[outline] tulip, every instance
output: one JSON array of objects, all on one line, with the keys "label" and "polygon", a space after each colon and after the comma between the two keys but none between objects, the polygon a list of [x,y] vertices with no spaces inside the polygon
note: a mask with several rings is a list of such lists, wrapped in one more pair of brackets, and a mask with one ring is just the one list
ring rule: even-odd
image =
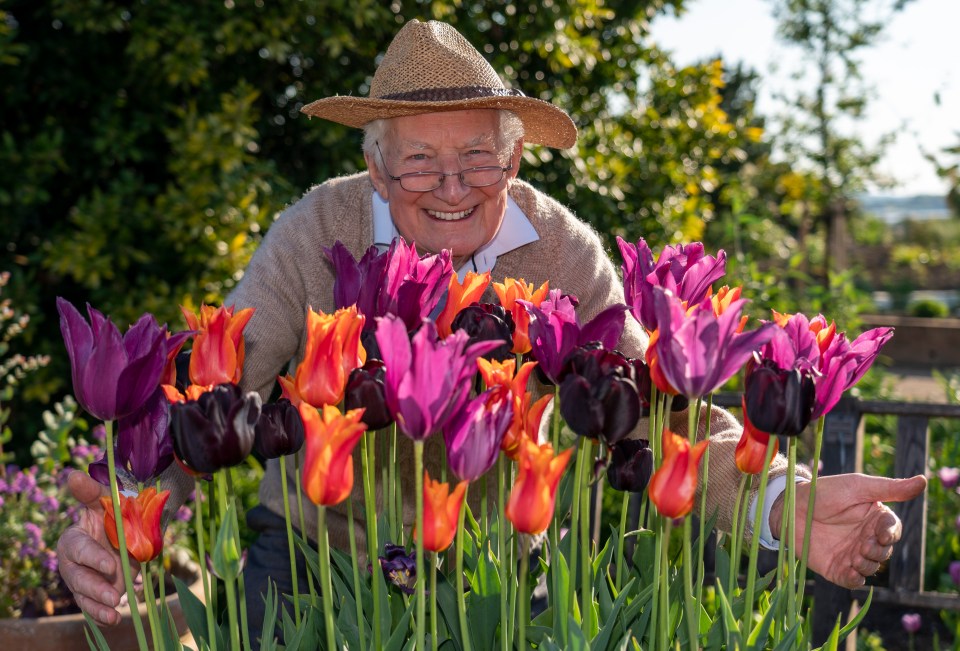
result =
[{"label": "tulip", "polygon": [[173,461],[173,445],[169,430],[169,404],[161,390],[158,386],[146,403],[138,411],[119,419],[117,429],[117,464],[127,470],[138,482],[145,483],[161,474]]},{"label": "tulip", "polygon": [[368,430],[380,430],[391,424],[393,420],[386,403],[385,387],[384,382],[386,371],[382,360],[376,359],[368,359],[363,366],[351,372],[346,388],[344,405],[347,410],[359,408],[364,409],[361,421],[367,425]]},{"label": "tulip", "polygon": [[194,473],[207,474],[242,463],[251,452],[255,437],[255,428],[261,412],[261,397],[255,392],[244,393],[235,384],[221,384],[204,393],[196,400],[171,405],[171,430],[176,458]]},{"label": "tulip", "polygon": [[508,392],[513,402],[513,415],[511,423],[501,442],[501,449],[510,459],[517,460],[521,441],[528,440],[537,443],[541,420],[546,407],[554,396],[550,395],[543,396],[531,405],[532,394],[526,390],[531,372],[536,366],[537,362],[525,362],[514,377],[515,360],[511,359],[501,362],[479,358],[476,363],[487,387],[497,387],[502,392]]},{"label": "tulip", "polygon": [[[719,317],[714,313],[711,302],[707,300],[685,310],[676,297],[659,288],[653,288],[654,308],[657,315],[659,337],[656,343],[656,368],[670,386],[689,398],[704,396],[713,392],[737,372],[752,354],[772,338],[777,327],[767,322],[752,332],[736,333],[744,300],[734,301]],[[651,363],[651,373],[656,381],[655,366]]]},{"label": "tulip", "polygon": [[339,404],[343,399],[347,379],[352,370],[363,365],[366,360],[366,353],[360,342],[360,334],[365,318],[358,314],[356,307],[338,309],[335,314],[329,315],[308,310],[306,325],[307,341],[303,357],[296,369],[295,378],[296,392],[302,400],[315,407]]},{"label": "tulip", "polygon": [[920,615],[916,613],[906,613],[901,618],[901,625],[908,634],[912,635],[918,632],[922,626],[922,620]]},{"label": "tulip", "polygon": [[[770,435],[754,427],[750,420],[746,405],[747,401],[743,397],[743,421],[744,429],[735,451],[735,461],[738,468],[743,474],[759,474],[763,469]],[[774,436],[774,446],[773,455],[778,451],[779,440]]]},{"label": "tulip", "polygon": [[[166,489],[158,494],[154,487],[149,487],[140,492],[135,498],[120,494],[120,505],[128,554],[141,563],[146,563],[158,556],[163,549],[163,534],[161,526],[161,518],[164,507],[170,493]],[[120,548],[112,500],[107,496],[99,498],[104,510],[104,527],[107,538],[116,550]]]},{"label": "tulip", "polygon": [[833,340],[836,335],[836,324],[832,320],[828,326],[825,317],[819,315],[809,321],[809,329],[815,336],[821,355],[828,349]]},{"label": "tulip", "polygon": [[415,591],[414,586],[416,582],[417,570],[415,556],[407,553],[402,546],[386,543],[384,547],[384,556],[378,557],[379,564],[387,580],[401,590],[404,594],[413,595]]},{"label": "tulip", "polygon": [[190,353],[184,353],[181,359],[180,352],[183,346],[189,338],[195,333],[189,330],[173,334],[167,332],[166,346],[167,350],[166,355],[166,362],[160,380],[160,384],[178,385],[178,380],[179,364],[182,358],[186,360],[187,365],[189,365]]},{"label": "tulip", "polygon": [[325,506],[338,504],[346,499],[352,491],[354,480],[352,452],[367,427],[360,421],[362,410],[355,409],[343,414],[335,407],[326,404],[322,409],[322,414],[306,403],[302,403],[299,408],[306,435],[306,450],[303,483],[304,490],[314,504]]},{"label": "tulip", "polygon": [[174,404],[190,401],[196,401],[200,396],[209,391],[211,387],[191,384],[182,392],[172,385],[166,384],[161,385],[162,392],[169,403]]},{"label": "tulip", "polygon": [[491,276],[490,272],[479,274],[472,271],[467,271],[462,285],[456,275],[451,275],[448,287],[446,302],[443,309],[437,318],[436,323],[439,336],[444,339],[452,333],[451,325],[455,317],[466,307],[479,301],[490,282]]},{"label": "tulip", "polygon": [[505,515],[518,532],[536,535],[544,531],[549,525],[554,513],[556,494],[560,479],[573,451],[572,447],[555,456],[552,445],[548,443],[540,445],[527,440],[521,444],[518,461],[518,472],[505,509]]},{"label": "tulip", "polygon": [[816,396],[815,381],[811,372],[797,369],[785,370],[778,367],[772,360],[764,359],[757,365],[752,366],[746,374],[745,384],[744,409],[756,429],[767,434],[793,436],[799,436],[808,425],[812,417]]},{"label": "tulip", "polygon": [[421,441],[439,431],[451,416],[459,410],[467,398],[470,388],[470,379],[476,369],[476,359],[497,346],[496,342],[481,342],[468,345],[466,332],[456,332],[445,340],[439,340],[432,322],[424,321],[419,331],[409,340],[405,323],[397,317],[390,315],[379,318],[376,335],[386,366],[384,383],[387,404],[401,431],[414,441]]},{"label": "tulip", "polygon": [[[731,288],[725,285],[718,290],[716,294],[712,295],[708,288],[708,296],[710,296],[715,315],[719,317],[723,313],[740,299],[742,291],[742,287],[737,287]],[[749,317],[743,314],[736,329],[736,333],[741,333],[745,327]]]},{"label": "tulip", "polygon": [[145,314],[121,337],[118,328],[101,313],[88,305],[89,325],[70,302],[58,297],[57,308],[60,315],[60,327],[71,364],[74,393],[78,402],[88,413],[102,420],[115,420],[138,410],[157,388],[166,360],[166,328],[158,326],[151,315]]},{"label": "tulip", "polygon": [[960,561],[952,561],[949,565],[948,570],[951,580],[955,586],[960,587]]},{"label": "tulip", "polygon": [[[437,552],[445,551],[452,544],[456,531],[461,507],[464,500],[464,495],[468,485],[466,481],[460,481],[451,493],[449,483],[443,483],[431,480],[429,473],[424,471],[423,498],[423,548],[430,551]],[[414,529],[413,536],[415,540],[419,539],[418,532]]]},{"label": "tulip", "polygon": [[240,381],[244,357],[244,348],[243,331],[253,314],[254,308],[246,308],[235,312],[233,306],[223,306],[216,308],[202,304],[199,313],[195,314],[181,306],[182,312],[190,329],[196,331],[190,359],[189,373],[191,382],[196,385],[207,386]]},{"label": "tulip", "polygon": [[611,447],[611,459],[606,471],[607,480],[612,488],[619,491],[626,491],[638,493],[642,492],[646,487],[653,471],[653,455],[646,439],[625,439],[621,440]]},{"label": "tulip", "polygon": [[654,308],[653,287],[660,287],[678,296],[681,301],[691,305],[700,303],[706,296],[712,284],[725,274],[725,252],[721,250],[716,257],[704,255],[704,246],[700,243],[665,247],[656,262],[645,240],[641,238],[636,245],[627,242],[618,236],[617,243],[624,261],[622,265],[625,299],[635,318],[650,332],[658,328],[657,315]]},{"label": "tulip", "polygon": [[513,323],[512,317],[501,306],[493,304],[476,304],[464,308],[458,313],[452,323],[452,330],[457,331],[463,330],[468,334],[470,343],[487,340],[501,344],[483,356],[493,359],[504,360],[514,357],[511,352]]},{"label": "tulip", "polygon": [[560,406],[561,414],[568,425],[576,434],[593,439],[602,436],[607,444],[613,445],[626,436],[636,425],[639,419],[641,407],[633,366],[619,353],[587,347],[579,347],[568,356],[567,370],[560,387]]},{"label": "tulip", "polygon": [[340,309],[356,306],[359,313],[365,316],[364,329],[371,330],[374,326],[374,318],[379,315],[378,308],[379,296],[383,287],[387,262],[387,253],[381,253],[376,246],[370,246],[358,262],[339,240],[330,248],[325,248],[324,252],[334,266],[335,278],[333,291],[335,308]]},{"label": "tulip", "polygon": [[702,441],[691,447],[688,439],[676,435],[668,429],[664,429],[662,436],[662,445],[663,457],[662,464],[651,477],[648,489],[649,496],[661,515],[668,518],[679,518],[688,514],[693,508],[698,481],[698,465],[708,445],[708,441]]},{"label": "tulip", "polygon": [[529,314],[521,301],[525,301],[534,306],[539,308],[549,292],[549,282],[544,282],[537,290],[533,290],[533,283],[528,284],[522,279],[505,278],[504,283],[492,283],[501,305],[512,317],[514,324],[512,354],[525,354],[531,350],[531,345],[529,339],[529,328],[530,318]]},{"label": "tulip", "polygon": [[513,419],[513,403],[512,396],[494,388],[482,393],[470,401],[445,424],[443,432],[447,450],[447,462],[454,474],[461,480],[474,481],[487,472],[497,460],[503,438]]},{"label": "tulip", "polygon": [[943,467],[938,470],[938,476],[942,485],[946,489],[954,489],[960,482],[960,469],[952,467]]},{"label": "tulip", "polygon": [[850,352],[856,362],[856,366],[852,371],[846,382],[846,389],[852,388],[862,377],[872,365],[882,348],[893,336],[893,328],[887,327],[883,328],[874,328],[863,333],[850,344]]},{"label": "tulip", "polygon": [[281,389],[281,398],[289,400],[294,406],[298,407],[303,400],[298,391],[295,377],[288,373],[283,376],[276,376]]},{"label": "tulip", "polygon": [[552,290],[538,308],[527,302],[522,302],[531,317],[529,333],[534,358],[539,362],[538,372],[542,372],[547,381],[558,385],[563,378],[563,371],[567,356],[578,346],[596,342],[603,348],[612,349],[618,345],[623,330],[625,305],[616,305],[606,308],[586,324],[581,325],[575,311],[575,298],[563,295],[557,290]]},{"label": "tulip", "polygon": [[437,254],[418,256],[415,245],[408,246],[402,238],[398,237],[392,243],[387,253],[384,284],[378,298],[377,315],[396,315],[403,321],[409,331],[413,331],[434,311],[448,288],[450,278],[453,273],[450,250],[444,250]]},{"label": "tulip", "polygon": [[293,454],[300,450],[304,443],[305,437],[304,427],[298,409],[289,400],[281,399],[276,402],[263,405],[260,416],[255,427],[254,448],[263,459],[270,459]]}]

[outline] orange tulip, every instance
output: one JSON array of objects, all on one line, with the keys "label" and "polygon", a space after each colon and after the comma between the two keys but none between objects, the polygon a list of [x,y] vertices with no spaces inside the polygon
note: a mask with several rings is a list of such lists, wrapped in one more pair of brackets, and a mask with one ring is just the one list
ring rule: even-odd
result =
[{"label": "orange tulip", "polygon": [[570,448],[556,456],[550,443],[538,445],[530,441],[523,441],[520,447],[517,476],[506,506],[505,515],[520,533],[537,534],[545,530],[552,519],[555,507],[556,492],[562,475],[574,448]]},{"label": "orange tulip", "polygon": [[830,322],[828,327],[826,323],[826,319],[821,315],[810,320],[809,325],[810,329],[815,335],[821,355],[824,355],[832,342],[836,334],[836,325],[834,321]]},{"label": "orange tulip", "polygon": [[198,315],[181,306],[181,310],[190,329],[196,331],[189,364],[189,378],[194,385],[209,386],[229,382],[238,383],[241,377],[244,355],[243,331],[254,312],[254,308],[247,308],[234,312],[234,306],[216,308],[202,304]]},{"label": "orange tulip", "polygon": [[[141,563],[148,562],[160,554],[163,546],[163,533],[161,527],[161,516],[169,494],[168,489],[158,493],[154,487],[147,487],[135,498],[120,494],[120,506],[128,554]],[[99,498],[104,510],[104,525],[106,536],[115,549],[119,549],[119,541],[112,500],[109,496]]]},{"label": "orange tulip", "polygon": [[295,406],[299,407],[303,400],[298,391],[295,378],[288,373],[284,376],[278,376],[277,378],[281,388],[281,398],[284,398],[288,400]]},{"label": "orange tulip", "polygon": [[[467,486],[467,481],[460,481],[451,494],[449,484],[431,480],[429,473],[424,471],[423,500],[423,516],[424,528],[423,545],[426,550],[437,552],[445,551],[451,544],[455,535],[462,503]],[[414,529],[414,539],[417,539],[417,533]]]},{"label": "orange tulip", "polygon": [[478,358],[477,365],[487,387],[501,387],[502,390],[510,392],[513,403],[513,415],[511,424],[501,443],[501,449],[513,460],[517,460],[521,441],[526,439],[537,444],[541,418],[553,395],[544,396],[531,405],[532,395],[526,390],[531,372],[536,367],[536,362],[527,362],[522,365],[518,373],[514,377],[515,360],[511,359],[503,362]]},{"label": "orange tulip", "polygon": [[356,306],[337,310],[334,314],[329,315],[308,310],[306,327],[307,341],[303,359],[297,367],[295,375],[296,391],[302,400],[317,408],[327,405],[336,405],[342,401],[350,372],[366,362],[366,353],[360,341],[360,337],[365,318],[358,313]]},{"label": "orange tulip", "polygon": [[[743,474],[757,474],[762,471],[770,435],[755,428],[749,420],[746,408],[746,399],[742,398],[743,418],[744,431],[735,449],[735,463]],[[775,436],[773,455],[777,454],[779,441]]]},{"label": "orange tulip", "polygon": [[516,354],[525,354],[531,350],[528,333],[529,327],[529,315],[523,305],[517,303],[517,299],[528,301],[538,308],[549,292],[549,282],[544,282],[537,290],[533,290],[533,283],[527,283],[522,279],[505,278],[504,283],[492,283],[502,307],[506,310],[511,312],[515,326],[512,352]]},{"label": "orange tulip", "polygon": [[336,407],[323,405],[322,415],[313,407],[306,403],[300,403],[299,410],[305,429],[306,447],[303,487],[310,500],[315,504],[327,506],[338,504],[346,499],[352,491],[354,480],[352,452],[367,427],[360,420],[364,409],[353,409],[342,415]]},{"label": "orange tulip", "polygon": [[651,477],[648,487],[648,494],[662,516],[676,518],[687,515],[693,508],[698,481],[698,466],[709,442],[702,441],[691,448],[689,441],[665,428],[662,435],[663,459],[662,464]]},{"label": "orange tulip", "polygon": [[[731,288],[725,285],[719,289],[717,293],[711,297],[714,312],[718,317],[734,302],[741,298],[742,287],[737,287]],[[740,334],[748,321],[749,316],[743,315],[735,331]]]},{"label": "orange tulip", "polygon": [[182,394],[174,385],[164,384],[160,386],[169,403],[173,404],[196,400],[204,393],[212,388],[212,386],[204,386],[193,384],[186,387]]},{"label": "orange tulip", "polygon": [[490,283],[491,275],[489,271],[479,274],[472,271],[467,271],[462,285],[455,273],[451,277],[449,283],[446,303],[441,313],[436,320],[437,330],[440,338],[444,339],[452,334],[451,325],[458,313],[464,308],[475,302],[479,302],[482,295]]},{"label": "orange tulip", "polygon": [[657,343],[659,339],[659,328],[650,334],[648,345],[646,350],[645,357],[650,373],[651,380],[660,392],[671,395],[677,395],[678,391],[671,385],[664,375],[659,365],[659,357],[657,351]]}]

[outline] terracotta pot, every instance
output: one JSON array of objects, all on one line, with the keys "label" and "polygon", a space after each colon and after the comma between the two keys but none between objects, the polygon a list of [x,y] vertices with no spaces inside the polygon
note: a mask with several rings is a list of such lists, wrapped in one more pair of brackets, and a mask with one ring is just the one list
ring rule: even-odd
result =
[{"label": "terracotta pot", "polygon": [[[81,613],[47,617],[0,619],[0,643],[7,649],[28,649],[32,651],[90,651],[85,635],[86,621]],[[119,608],[122,618],[120,625],[100,629],[109,645],[111,651],[134,651],[139,648],[129,606]],[[171,613],[181,636],[189,633],[176,591],[168,591],[165,602]],[[194,565],[189,570],[177,569],[173,572],[188,584],[192,593],[203,601],[203,591],[198,568]],[[139,607],[148,643],[150,637],[145,605],[140,602]]]}]

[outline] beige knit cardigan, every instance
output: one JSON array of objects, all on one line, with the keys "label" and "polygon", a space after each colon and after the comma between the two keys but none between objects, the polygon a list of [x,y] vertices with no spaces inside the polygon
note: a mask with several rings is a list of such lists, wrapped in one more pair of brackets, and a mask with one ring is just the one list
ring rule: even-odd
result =
[{"label": "beige knit cardigan", "polygon": [[[255,311],[245,331],[246,351],[242,383],[245,389],[257,391],[267,400],[278,375],[302,356],[305,346],[304,325],[307,308],[332,313],[334,272],[323,251],[339,239],[358,260],[373,241],[372,186],[367,172],[330,180],[311,189],[303,198],[283,212],[268,232],[236,288],[225,302],[238,308],[255,307]],[[595,231],[557,202],[522,181],[513,180],[508,191],[539,234],[539,240],[498,257],[491,277],[499,283],[506,277],[521,278],[537,287],[544,281],[580,299],[578,311],[581,321],[589,320],[606,306],[624,302],[621,279]],[[734,450],[743,428],[727,411],[713,409],[707,511],[718,510],[717,528],[728,531],[740,476],[734,462]],[[279,461],[269,460],[260,489],[260,502],[276,513],[283,514]],[[401,435],[397,461],[405,481],[405,521],[412,522],[413,456],[411,443]],[[619,349],[632,358],[643,354],[648,338],[629,313]],[[331,543],[342,548],[347,546],[345,514],[339,509],[330,509],[327,519]],[[356,481],[353,496],[359,549],[364,549],[364,513],[361,481]],[[441,436],[434,436],[426,442],[425,460],[432,477],[439,477]],[[311,506],[306,509],[304,531],[314,538],[316,530],[316,510]],[[685,437],[688,428],[686,411],[674,415],[672,429]],[[775,474],[783,474],[785,464],[782,458],[776,461]],[[638,435],[646,436],[647,424],[644,420],[637,428]],[[292,488],[293,462],[288,459],[287,470]],[[492,288],[483,299],[494,302]],[[377,489],[378,508],[382,505],[379,482]]]}]

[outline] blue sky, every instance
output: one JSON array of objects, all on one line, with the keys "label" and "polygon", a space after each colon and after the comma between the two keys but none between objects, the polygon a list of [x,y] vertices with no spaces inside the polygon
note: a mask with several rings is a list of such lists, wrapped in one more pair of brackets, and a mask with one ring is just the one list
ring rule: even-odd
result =
[{"label": "blue sky", "polygon": [[[864,79],[876,95],[869,102],[867,118],[858,129],[858,134],[868,143],[873,143],[884,133],[895,132],[898,140],[888,148],[880,169],[900,182],[891,194],[943,194],[946,188],[920,150],[939,153],[942,148],[960,143],[960,38],[956,35],[960,21],[960,0],[915,0],[894,18],[877,45],[861,51],[860,61]],[[772,90],[788,88],[792,82],[789,75],[800,67],[799,49],[777,42],[771,1],[767,0],[688,0],[688,10],[682,17],[662,16],[651,22],[651,35],[656,45],[673,52],[678,63],[684,65],[718,54],[731,63],[741,59],[760,73],[764,80],[758,108],[765,115],[773,115],[779,108],[772,96]]]}]

